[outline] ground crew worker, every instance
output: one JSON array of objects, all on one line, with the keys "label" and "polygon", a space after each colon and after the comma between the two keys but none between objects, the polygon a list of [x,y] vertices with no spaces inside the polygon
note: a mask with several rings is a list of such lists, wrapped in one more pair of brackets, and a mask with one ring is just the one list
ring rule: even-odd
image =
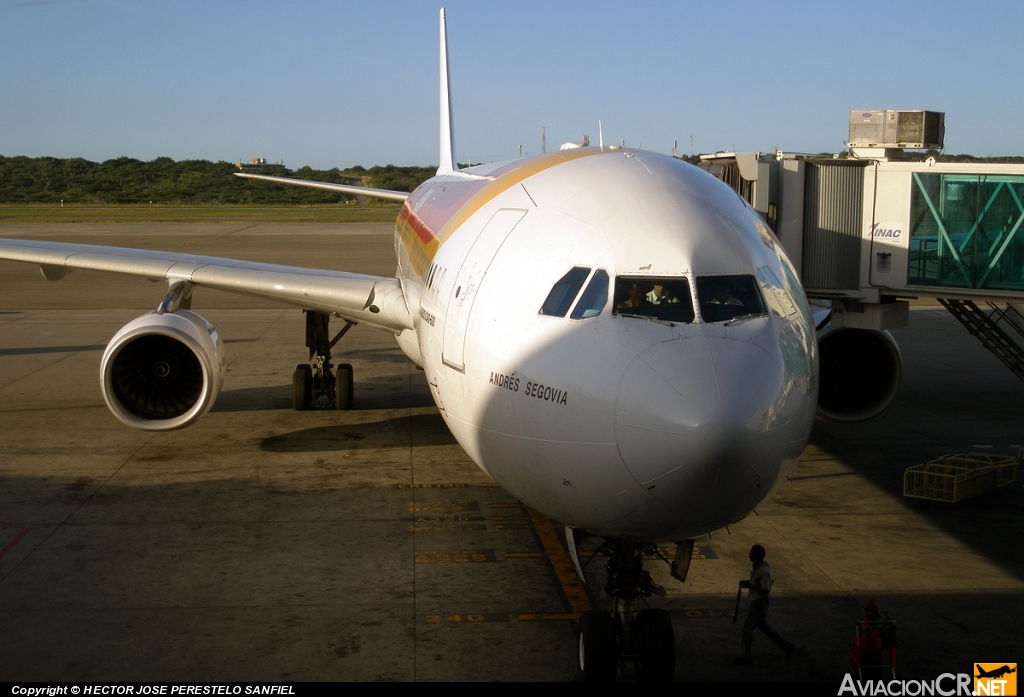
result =
[{"label": "ground crew worker", "polygon": [[793,654],[794,646],[765,620],[770,603],[770,595],[773,582],[770,568],[765,560],[766,552],[763,546],[755,544],[751,549],[748,556],[752,564],[749,580],[741,580],[738,587],[749,589],[748,595],[750,603],[742,630],[742,654],[733,661],[738,664],[752,664],[751,648],[754,629],[759,629],[783,650],[787,659]]}]

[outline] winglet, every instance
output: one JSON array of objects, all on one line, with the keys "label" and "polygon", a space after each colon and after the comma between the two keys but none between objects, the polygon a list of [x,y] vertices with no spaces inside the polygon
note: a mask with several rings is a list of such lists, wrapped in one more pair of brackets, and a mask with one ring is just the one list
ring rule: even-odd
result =
[{"label": "winglet", "polygon": [[455,163],[453,135],[450,101],[446,29],[445,10],[441,7],[440,12],[440,164],[436,174],[440,175],[449,172],[456,171],[457,167]]}]

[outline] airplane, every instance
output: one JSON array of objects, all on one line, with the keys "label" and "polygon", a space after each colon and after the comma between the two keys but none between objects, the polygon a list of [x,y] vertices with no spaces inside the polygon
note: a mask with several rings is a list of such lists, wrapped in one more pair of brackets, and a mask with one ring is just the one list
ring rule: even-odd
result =
[{"label": "airplane", "polygon": [[[156,432],[189,426],[210,410],[222,386],[225,372],[223,345],[214,327],[190,308],[197,287],[233,291],[304,309],[310,359],[292,374],[293,407],[306,410],[314,399],[331,399],[339,409],[353,408],[352,366],[331,364],[333,347],[356,322],[393,333],[404,354],[423,370],[438,410],[459,443],[482,470],[516,498],[565,527],[567,547],[584,584],[577,545],[587,535],[602,538],[611,611],[591,611],[579,617],[579,674],[587,681],[614,681],[619,660],[633,660],[641,681],[672,680],[675,670],[675,638],[668,612],[655,608],[635,609],[638,599],[664,593],[643,567],[644,556],[666,540],[677,543],[672,575],[684,581],[695,538],[743,519],[785,480],[808,441],[821,393],[833,395],[825,415],[834,420],[859,420],[878,413],[890,402],[896,385],[881,385],[865,403],[863,385],[846,382],[836,365],[898,381],[900,370],[871,371],[869,343],[893,344],[887,333],[831,329],[826,308],[809,303],[787,254],[765,221],[729,187],[705,171],[670,156],[598,143],[505,162],[459,168],[455,156],[449,91],[446,20],[440,9],[440,164],[436,175],[410,193],[250,174],[238,176],[402,201],[394,232],[398,272],[390,278],[167,252],[24,240],[0,239],[0,258],[38,264],[46,280],[58,280],[76,268],[130,274],[169,282],[158,308],[126,324],[108,343],[100,363],[102,394],[112,413],[128,426]],[[345,320],[344,328],[331,338],[330,318]]]},{"label": "airplane", "polygon": [[981,678],[993,678],[997,679],[1009,674],[1016,672],[1016,667],[1012,668],[1008,665],[1004,665],[1000,667],[987,672],[979,666],[977,669],[979,673],[974,677]]}]

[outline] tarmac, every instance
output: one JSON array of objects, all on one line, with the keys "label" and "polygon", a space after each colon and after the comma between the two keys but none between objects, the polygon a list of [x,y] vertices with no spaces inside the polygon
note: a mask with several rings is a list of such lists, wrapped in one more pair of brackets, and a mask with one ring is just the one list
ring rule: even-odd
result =
[{"label": "tarmac", "polygon": [[[197,289],[192,308],[217,325],[228,355],[224,389],[212,411],[190,429],[150,434],[125,427],[108,412],[99,389],[98,368],[104,345],[123,324],[158,305],[164,284],[86,271],[46,283],[35,266],[0,261],[0,681],[191,681],[436,680],[568,681],[576,679],[575,612],[602,606],[603,564],[599,555],[588,566],[586,587],[571,572],[559,526],[530,510],[489,481],[453,440],[432,402],[425,380],[386,332],[356,326],[335,349],[335,360],[354,364],[355,409],[297,412],[290,409],[290,373],[306,359],[303,313],[250,298]],[[819,422],[796,470],[773,499],[736,525],[699,540],[685,585],[673,580],[659,558],[646,564],[668,595],[648,600],[674,618],[678,681],[840,681],[847,671],[854,627],[870,597],[897,623],[897,676],[931,681],[942,673],[972,672],[974,662],[1014,662],[1023,657],[1024,583],[1024,480],[960,503],[920,505],[901,496],[903,469],[954,452],[1014,455],[1024,442],[1024,386],[940,307],[923,300],[912,307],[910,327],[893,331],[904,359],[903,385],[892,407],[870,423],[842,425]],[[0,236],[173,250],[383,275],[395,272],[391,226],[375,224],[215,224],[0,224]],[[755,636],[753,665],[735,667],[740,625],[732,622],[737,581],[749,574],[748,548],[763,543],[776,578],[769,621],[798,647],[789,660],[762,635]],[[621,664],[621,680],[632,680],[631,666]]]}]

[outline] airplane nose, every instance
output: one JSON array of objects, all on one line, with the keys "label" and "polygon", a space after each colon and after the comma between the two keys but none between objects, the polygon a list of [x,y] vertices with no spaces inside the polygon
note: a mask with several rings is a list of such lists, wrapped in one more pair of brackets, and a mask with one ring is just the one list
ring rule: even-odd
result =
[{"label": "airplane nose", "polygon": [[720,509],[727,498],[732,506],[768,492],[778,474],[780,457],[773,439],[764,437],[773,427],[783,386],[783,364],[778,355],[755,342],[705,335],[658,343],[641,354],[624,370],[616,405],[616,439],[622,460],[633,477],[656,497],[695,510],[719,509],[718,515],[730,515]]}]

